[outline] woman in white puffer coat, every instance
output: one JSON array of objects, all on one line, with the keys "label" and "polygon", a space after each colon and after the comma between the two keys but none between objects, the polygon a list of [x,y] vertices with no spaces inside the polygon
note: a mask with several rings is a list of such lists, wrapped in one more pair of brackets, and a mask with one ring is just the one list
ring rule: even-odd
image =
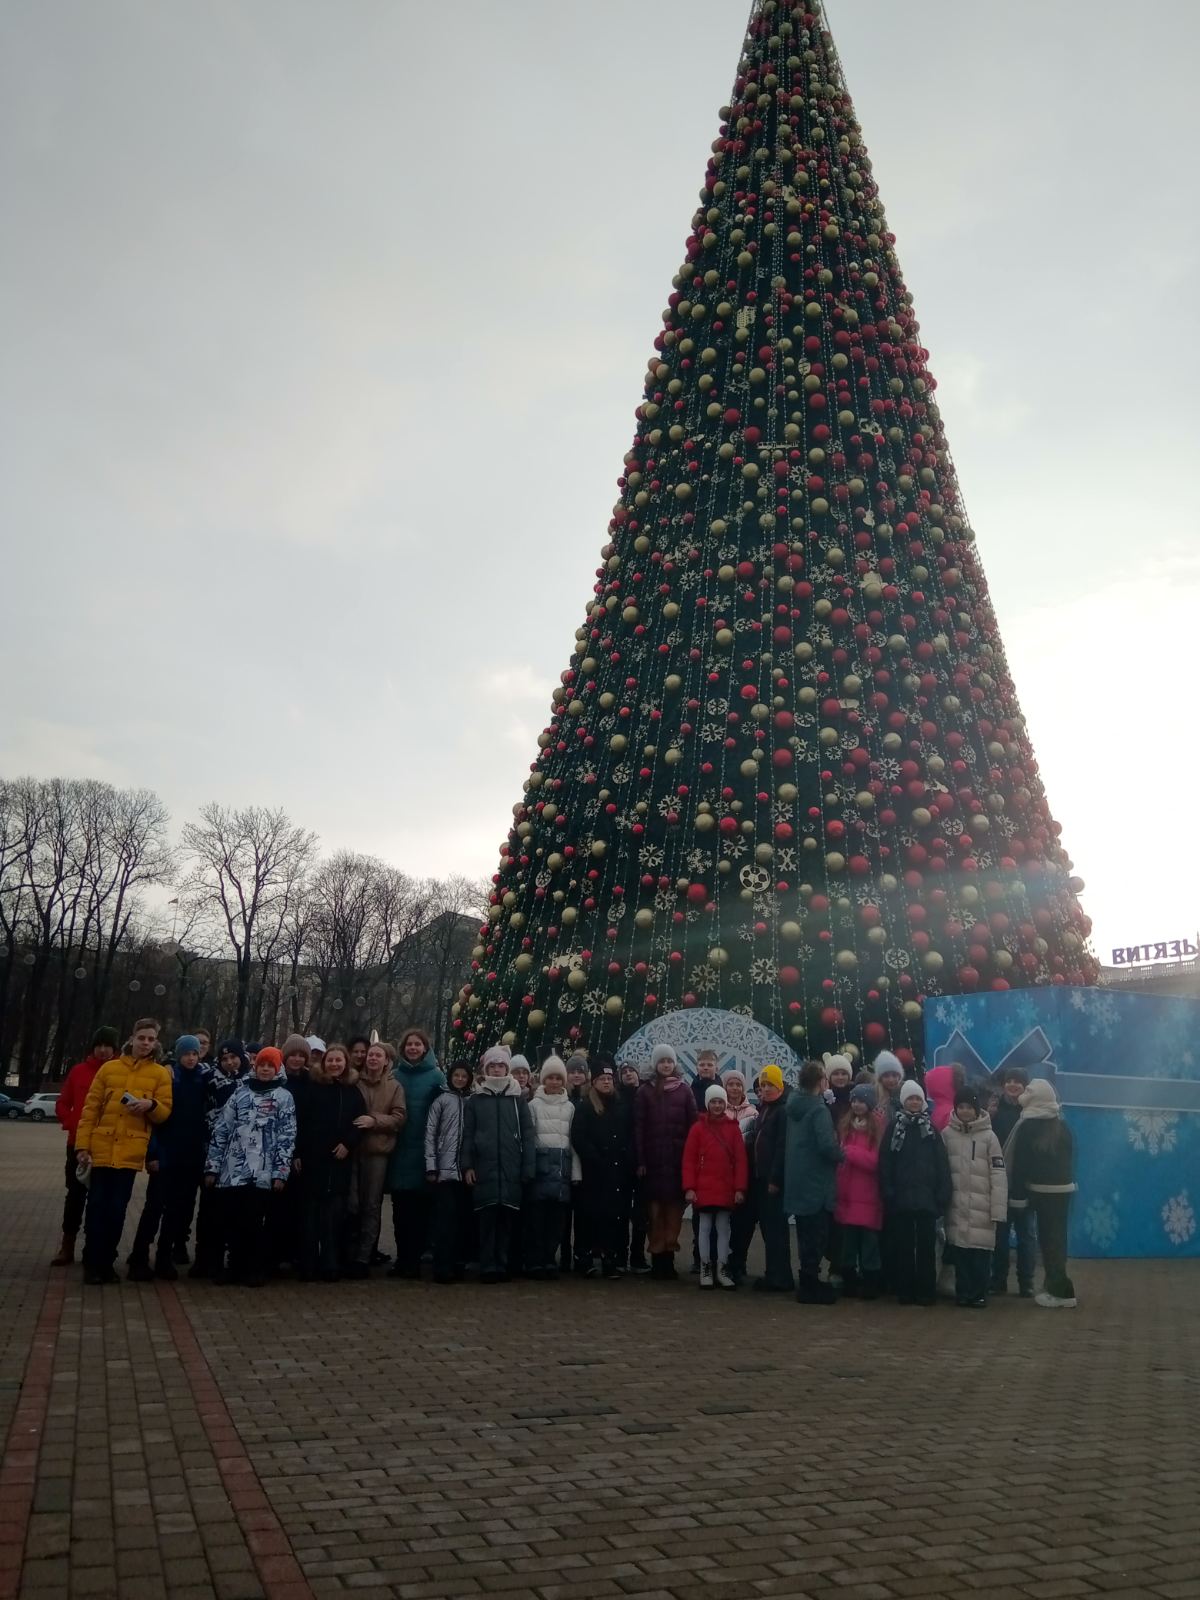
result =
[{"label": "woman in white puffer coat", "polygon": [[1008,1187],[1003,1150],[987,1114],[982,1112],[976,1092],[963,1086],[956,1091],[953,1116],[941,1135],[947,1150],[953,1189],[951,1204],[945,1218],[946,1242],[953,1247],[956,1273],[956,1297],[958,1305],[985,1308],[996,1225],[1007,1218]]},{"label": "woman in white puffer coat", "polygon": [[580,1181],[580,1162],[571,1145],[571,1128],[576,1108],[569,1098],[566,1068],[560,1057],[550,1056],[542,1066],[539,1085],[528,1104],[534,1132],[536,1171],[525,1212],[526,1271],[535,1279],[552,1279],[558,1276],[557,1253],[563,1237],[564,1221],[569,1211],[572,1183]]}]

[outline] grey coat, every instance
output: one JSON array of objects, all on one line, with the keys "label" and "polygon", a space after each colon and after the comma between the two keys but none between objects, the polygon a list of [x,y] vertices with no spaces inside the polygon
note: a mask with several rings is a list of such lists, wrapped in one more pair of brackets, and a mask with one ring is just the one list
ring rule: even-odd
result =
[{"label": "grey coat", "polygon": [[481,1086],[466,1102],[460,1160],[464,1173],[473,1170],[476,1179],[472,1190],[475,1209],[500,1206],[518,1210],[523,1202],[524,1186],[535,1178],[536,1148],[529,1108],[516,1081],[509,1079],[499,1094]]}]

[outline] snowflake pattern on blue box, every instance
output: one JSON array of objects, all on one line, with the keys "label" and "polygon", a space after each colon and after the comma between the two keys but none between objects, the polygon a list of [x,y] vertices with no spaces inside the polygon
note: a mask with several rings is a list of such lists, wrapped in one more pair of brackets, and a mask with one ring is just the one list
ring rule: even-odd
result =
[{"label": "snowflake pattern on blue box", "polygon": [[1200,1237],[1193,1198],[1200,1159],[1200,1003],[1191,1000],[1084,989],[1056,988],[929,999],[926,1020],[926,1053],[929,1060],[961,1059],[974,1078],[990,1078],[1005,1059],[1015,1055],[1035,1074],[1054,1081],[1076,1140],[1079,1192],[1072,1211],[1070,1251],[1076,1257],[1200,1257]]}]

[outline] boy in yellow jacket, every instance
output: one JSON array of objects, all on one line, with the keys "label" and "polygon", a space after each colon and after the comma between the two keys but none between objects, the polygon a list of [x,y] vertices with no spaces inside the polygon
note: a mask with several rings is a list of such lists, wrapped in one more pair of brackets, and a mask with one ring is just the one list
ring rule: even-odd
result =
[{"label": "boy in yellow jacket", "polygon": [[154,1059],[160,1024],[145,1017],[136,1023],[126,1052],[99,1069],[89,1090],[76,1132],[75,1149],[79,1172],[91,1172],[83,1259],[85,1283],[97,1285],[119,1281],[114,1265],[135,1176],[144,1167],[151,1126],[165,1121],[170,1116],[173,1084],[169,1071]]}]

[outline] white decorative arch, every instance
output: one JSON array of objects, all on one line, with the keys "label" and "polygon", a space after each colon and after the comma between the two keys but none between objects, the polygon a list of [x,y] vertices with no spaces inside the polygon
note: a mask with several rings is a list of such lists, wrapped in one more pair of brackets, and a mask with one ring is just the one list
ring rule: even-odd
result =
[{"label": "white decorative arch", "polygon": [[616,1059],[619,1066],[634,1065],[645,1075],[649,1073],[653,1048],[660,1043],[670,1044],[676,1050],[683,1074],[690,1079],[694,1075],[697,1052],[707,1047],[717,1050],[719,1073],[734,1069],[743,1073],[750,1088],[761,1067],[772,1062],[782,1068],[786,1081],[796,1083],[801,1063],[789,1046],[776,1034],[754,1019],[726,1010],[714,1008],[680,1008],[653,1020],[628,1038],[619,1049]]}]

